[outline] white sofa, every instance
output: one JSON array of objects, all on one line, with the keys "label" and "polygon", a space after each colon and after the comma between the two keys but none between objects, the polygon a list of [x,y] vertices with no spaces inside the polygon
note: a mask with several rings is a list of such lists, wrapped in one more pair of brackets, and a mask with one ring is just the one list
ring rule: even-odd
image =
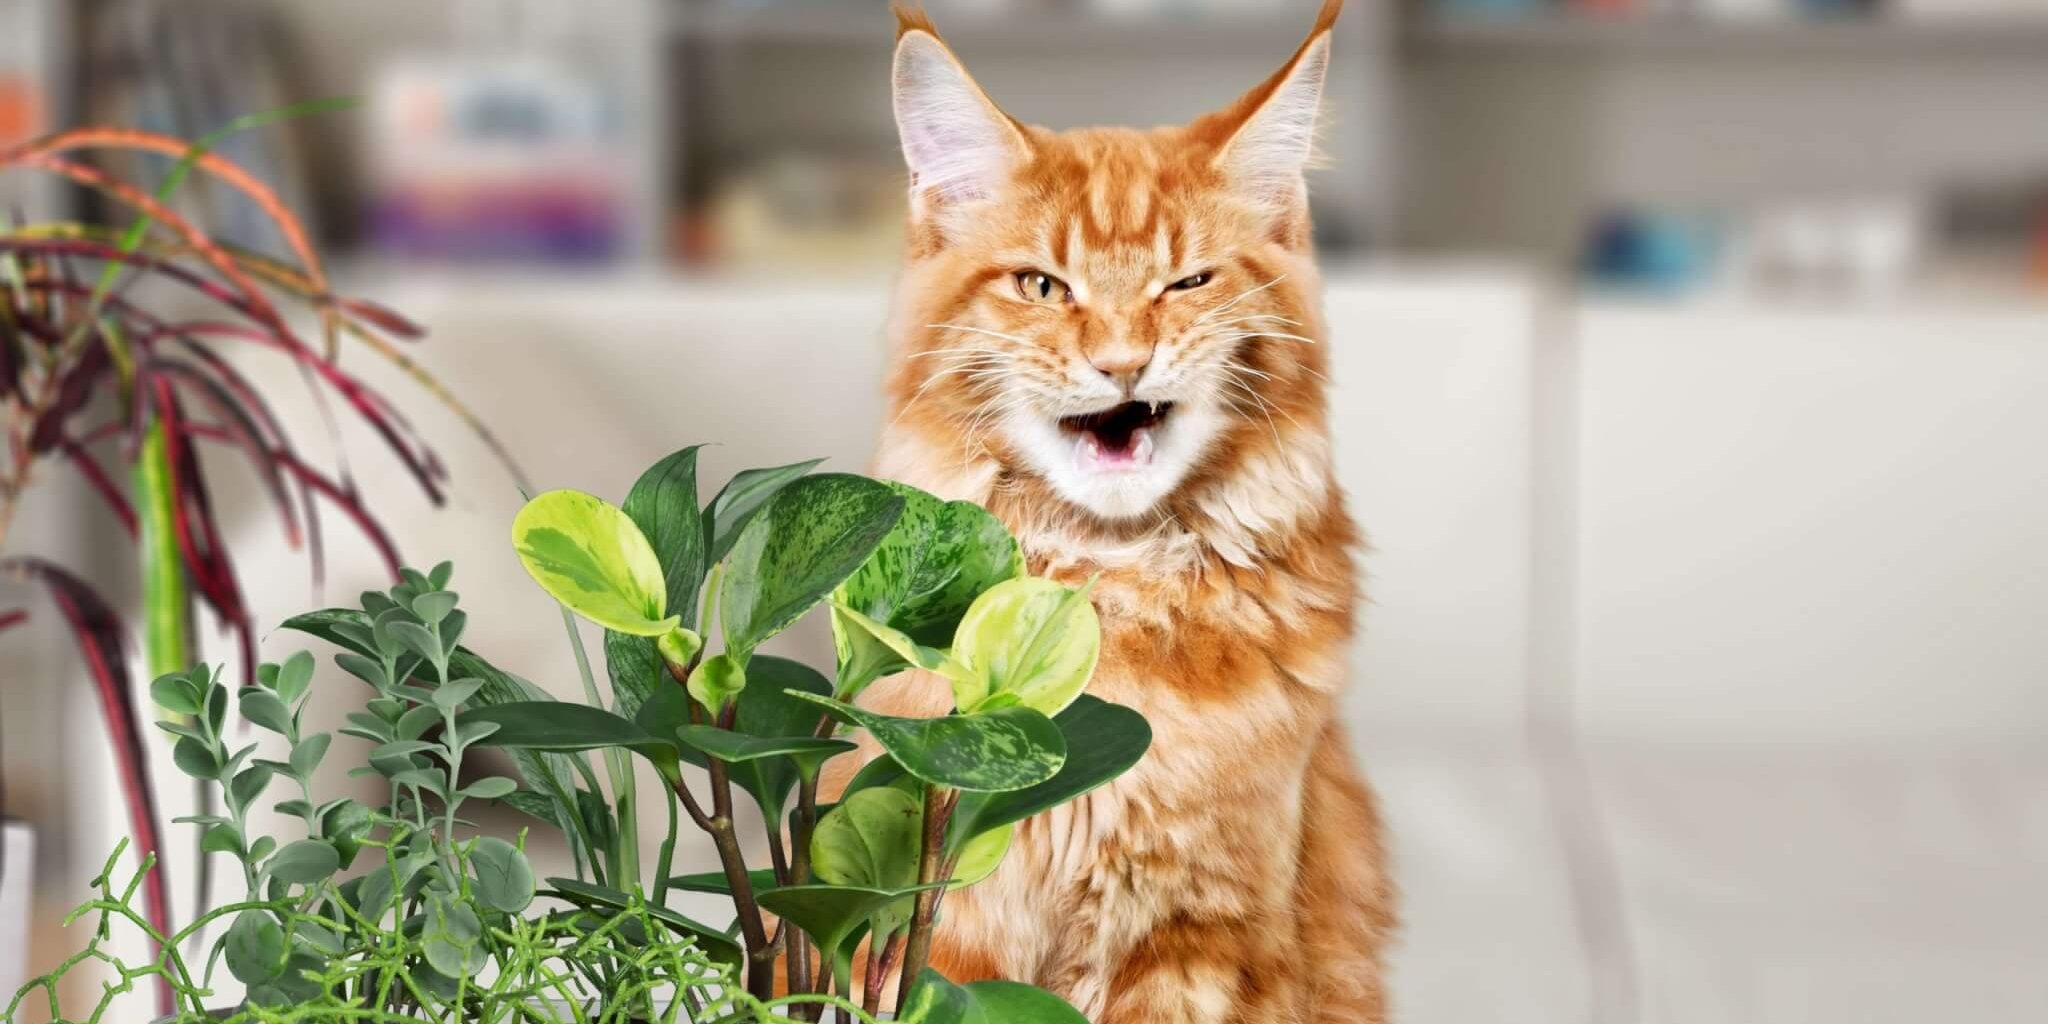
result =
[{"label": "white sofa", "polygon": [[[1513,273],[1372,269],[1331,274],[1338,450],[1355,512],[1371,533],[1370,595],[1350,715],[1389,818],[1407,922],[1392,968],[1402,1021],[1857,1022],[2048,1019],[2048,634],[2034,625],[2048,599],[2048,480],[2038,450],[2048,419],[2048,311],[1673,309],[1559,301]],[[733,469],[819,455],[857,471],[877,431],[884,286],[726,282],[424,282],[364,281],[360,288],[434,328],[418,355],[493,423],[536,483],[621,495],[638,469],[682,443],[708,441],[706,492]],[[355,464],[412,559],[456,558],[476,646],[566,696],[577,691],[548,600],[525,580],[504,539],[516,489],[452,420],[381,369],[372,373],[437,438],[457,477],[451,508],[433,515],[359,432]],[[305,582],[258,505],[237,523],[256,601],[273,617],[306,604]],[[80,894],[111,822],[73,823],[46,840],[43,912]],[[367,552],[336,519],[330,601],[376,582]],[[829,649],[814,629],[790,641],[815,657]],[[59,954],[40,932],[37,964]]]}]

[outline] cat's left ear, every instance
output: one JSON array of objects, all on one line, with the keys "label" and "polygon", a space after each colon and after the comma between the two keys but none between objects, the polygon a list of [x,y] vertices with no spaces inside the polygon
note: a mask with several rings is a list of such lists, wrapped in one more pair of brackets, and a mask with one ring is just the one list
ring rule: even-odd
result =
[{"label": "cat's left ear", "polygon": [[1225,109],[1196,121],[1192,130],[1212,137],[1217,147],[1214,163],[1239,193],[1259,204],[1290,212],[1306,205],[1305,173],[1315,156],[1315,138],[1334,28],[1343,0],[1327,0],[1306,41],[1280,70]]}]

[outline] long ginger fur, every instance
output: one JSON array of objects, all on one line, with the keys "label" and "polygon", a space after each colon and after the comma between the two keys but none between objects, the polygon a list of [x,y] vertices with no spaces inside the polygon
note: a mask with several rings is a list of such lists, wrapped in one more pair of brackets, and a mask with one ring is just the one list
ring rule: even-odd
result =
[{"label": "long ginger fur", "polygon": [[[1141,710],[1156,731],[1149,756],[1113,784],[1020,825],[1007,859],[989,880],[946,896],[932,964],[955,982],[1001,977],[1051,988],[1099,1024],[1353,1024],[1386,1020],[1381,960],[1395,917],[1377,815],[1337,716],[1361,592],[1353,557],[1362,542],[1333,477],[1325,388],[1329,354],[1302,176],[1340,0],[1330,0],[1295,56],[1232,106],[1179,127],[1054,132],[1015,122],[978,91],[923,13],[898,7],[897,110],[913,175],[910,238],[890,328],[889,419],[874,470],[948,498],[984,503],[1018,535],[1030,570],[1075,586],[1093,577],[1104,642],[1091,693]],[[1047,468],[1021,418],[1064,416],[1062,387],[1095,367],[1138,360],[1177,389],[1179,408],[1203,410],[1208,433],[1165,495],[1141,510],[1094,508]],[[874,684],[861,703],[893,714],[934,715],[951,710],[947,686],[911,672]],[[1036,269],[1073,288],[1067,303],[1019,301],[1015,276]],[[1186,291],[1161,287],[1166,277],[1200,267],[1211,279]],[[827,798],[845,784],[849,764],[826,779]]]}]

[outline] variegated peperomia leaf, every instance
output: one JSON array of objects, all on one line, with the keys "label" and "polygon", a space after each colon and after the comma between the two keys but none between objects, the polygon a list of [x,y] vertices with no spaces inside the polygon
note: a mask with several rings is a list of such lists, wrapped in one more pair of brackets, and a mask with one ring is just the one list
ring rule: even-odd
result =
[{"label": "variegated peperomia leaf", "polygon": [[926,782],[973,792],[1003,792],[1028,788],[1055,776],[1068,757],[1064,739],[1052,720],[1030,708],[1015,706],[969,715],[950,715],[933,718],[902,718],[879,714],[847,703],[805,693],[793,694],[819,705],[844,724],[865,728],[904,769]]},{"label": "variegated peperomia leaf", "polygon": [[667,591],[660,562],[647,538],[622,510],[594,496],[570,490],[554,490],[531,499],[514,520],[513,535],[520,560],[534,580],[569,611],[615,632],[658,638],[679,626],[680,618],[667,616]]},{"label": "variegated peperomia leaf", "polygon": [[849,700],[873,680],[922,663],[914,654],[916,647],[934,648],[950,643],[956,627],[980,593],[1022,572],[1020,549],[1003,524],[980,506],[964,501],[946,502],[915,488],[892,482],[885,485],[904,499],[904,512],[870,558],[834,591],[834,633],[838,659],[838,697]]},{"label": "variegated peperomia leaf", "polygon": [[1045,578],[1023,578],[1001,583],[979,596],[959,625],[950,656],[964,671],[946,673],[953,680],[957,707],[968,712],[1011,704],[1021,705],[1047,716],[1056,715],[1081,694],[1093,674],[1101,644],[1099,619],[1087,595],[1088,587],[1073,590]]}]

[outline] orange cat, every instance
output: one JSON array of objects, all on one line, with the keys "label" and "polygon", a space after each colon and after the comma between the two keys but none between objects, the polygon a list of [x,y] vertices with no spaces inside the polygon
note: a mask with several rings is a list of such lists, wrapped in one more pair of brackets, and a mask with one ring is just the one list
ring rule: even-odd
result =
[{"label": "orange cat", "polygon": [[[909,252],[892,323],[891,412],[875,471],[945,496],[983,502],[1017,532],[1032,571],[1076,585],[1095,575],[1104,646],[1091,693],[1139,708],[1157,732],[1149,757],[1113,785],[1022,825],[1005,863],[991,879],[946,898],[933,964],[956,981],[998,976],[1050,987],[1099,1024],[1374,1022],[1385,1019],[1381,957],[1394,917],[1375,811],[1336,717],[1359,594],[1352,556],[1359,539],[1333,478],[1323,383],[1327,360],[1304,179],[1340,0],[1329,0],[1305,43],[1280,71],[1228,108],[1181,127],[1053,132],[1013,121],[982,93],[921,12],[900,8],[894,75],[896,113],[912,178]],[[862,702],[902,715],[947,711],[948,687],[902,675],[874,686]]]}]

